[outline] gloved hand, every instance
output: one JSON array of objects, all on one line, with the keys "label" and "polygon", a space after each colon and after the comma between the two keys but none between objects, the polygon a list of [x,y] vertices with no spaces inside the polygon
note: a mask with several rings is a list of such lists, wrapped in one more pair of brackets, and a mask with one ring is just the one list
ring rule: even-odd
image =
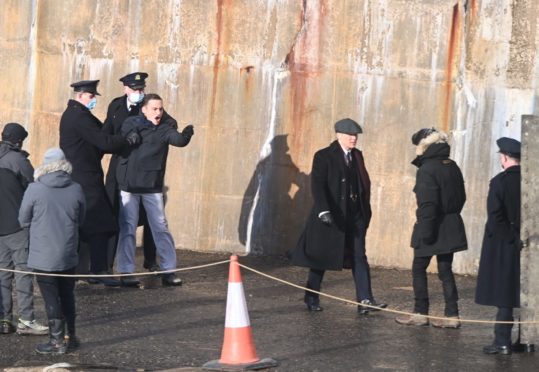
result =
[{"label": "gloved hand", "polygon": [[333,222],[333,218],[330,212],[328,212],[319,216],[319,218],[321,221],[323,223],[328,226],[332,225]]},{"label": "gloved hand", "polygon": [[193,125],[190,124],[185,127],[182,132],[182,135],[186,136],[190,138],[194,133],[194,130]]},{"label": "gloved hand", "polygon": [[140,143],[141,142],[141,138],[139,134],[135,131],[131,131],[126,137],[126,140],[130,146],[134,146]]}]

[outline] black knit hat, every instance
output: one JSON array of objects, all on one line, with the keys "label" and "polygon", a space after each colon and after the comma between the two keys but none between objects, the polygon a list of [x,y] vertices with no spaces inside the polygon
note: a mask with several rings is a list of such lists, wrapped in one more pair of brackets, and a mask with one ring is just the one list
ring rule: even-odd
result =
[{"label": "black knit hat", "polygon": [[423,139],[427,137],[431,134],[437,131],[434,127],[430,128],[424,128],[420,130],[413,134],[411,140],[413,145],[417,146],[420,142]]},{"label": "black knit hat", "polygon": [[24,128],[23,126],[17,123],[9,123],[4,126],[2,133],[2,140],[14,143],[22,142],[28,136],[28,132]]}]

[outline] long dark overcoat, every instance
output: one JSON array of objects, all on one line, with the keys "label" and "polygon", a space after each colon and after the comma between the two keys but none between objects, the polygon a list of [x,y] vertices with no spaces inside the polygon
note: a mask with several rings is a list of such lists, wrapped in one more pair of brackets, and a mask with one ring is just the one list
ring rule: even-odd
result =
[{"label": "long dark overcoat", "polygon": [[[311,178],[311,188],[314,204],[309,216],[304,230],[297,245],[290,253],[291,263],[297,266],[326,270],[341,270],[345,263],[345,235],[347,223],[346,218],[346,203],[350,200],[346,194],[348,188],[346,174],[346,164],[344,158],[344,153],[338,142],[334,141],[330,146],[318,151],[314,156]],[[366,169],[361,151],[353,148],[352,152],[360,177],[360,192],[361,210],[363,219],[367,228],[372,214],[370,204],[370,180]],[[330,211],[335,221],[331,226],[327,226],[321,222],[317,215],[324,211]]]},{"label": "long dark overcoat", "polygon": [[66,109],[62,115],[60,122],[60,147],[64,152],[67,160],[71,162],[73,167],[72,179],[82,186],[86,199],[87,212],[85,221],[81,228],[81,233],[86,234],[113,232],[117,230],[117,224],[112,212],[112,208],[105,191],[101,161],[104,152],[117,152],[128,146],[126,139],[119,135],[110,135],[102,130],[102,123],[82,104],[74,100],[69,100]]},{"label": "long dark overcoat", "polygon": [[417,201],[416,218],[411,240],[411,244],[415,257],[423,257],[457,252],[467,249],[467,242],[464,224],[460,213],[466,200],[463,176],[457,164],[449,158],[450,148],[447,143],[436,143],[429,146],[423,155],[417,157],[412,163],[418,167],[414,189]]},{"label": "long dark overcoat", "polygon": [[501,307],[520,307],[520,189],[521,181],[520,166],[513,166],[500,173],[491,180],[487,201],[487,217],[478,272],[475,300],[477,304]]}]

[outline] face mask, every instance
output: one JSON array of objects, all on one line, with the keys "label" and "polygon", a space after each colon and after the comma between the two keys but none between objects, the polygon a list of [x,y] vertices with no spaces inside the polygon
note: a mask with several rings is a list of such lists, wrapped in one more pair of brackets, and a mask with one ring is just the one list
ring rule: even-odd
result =
[{"label": "face mask", "polygon": [[139,103],[143,100],[144,96],[144,93],[138,93],[134,92],[136,93],[130,93],[129,96],[129,101],[132,103]]},{"label": "face mask", "polygon": [[95,108],[96,104],[97,101],[95,97],[90,100],[90,101],[86,106],[89,110],[93,110],[91,109]]}]

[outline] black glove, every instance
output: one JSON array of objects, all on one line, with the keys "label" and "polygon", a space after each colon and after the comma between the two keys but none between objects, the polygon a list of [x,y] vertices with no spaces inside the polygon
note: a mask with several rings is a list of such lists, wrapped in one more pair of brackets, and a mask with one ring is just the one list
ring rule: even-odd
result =
[{"label": "black glove", "polygon": [[131,131],[126,137],[126,140],[130,146],[134,146],[140,143],[141,142],[141,138],[139,134],[135,131]]},{"label": "black glove", "polygon": [[182,134],[183,135],[189,138],[194,134],[194,130],[193,125],[188,125],[183,129]]},{"label": "black glove", "polygon": [[333,221],[333,217],[332,217],[331,213],[327,212],[327,213],[322,214],[319,218],[323,224],[327,225],[328,226],[332,225]]}]

